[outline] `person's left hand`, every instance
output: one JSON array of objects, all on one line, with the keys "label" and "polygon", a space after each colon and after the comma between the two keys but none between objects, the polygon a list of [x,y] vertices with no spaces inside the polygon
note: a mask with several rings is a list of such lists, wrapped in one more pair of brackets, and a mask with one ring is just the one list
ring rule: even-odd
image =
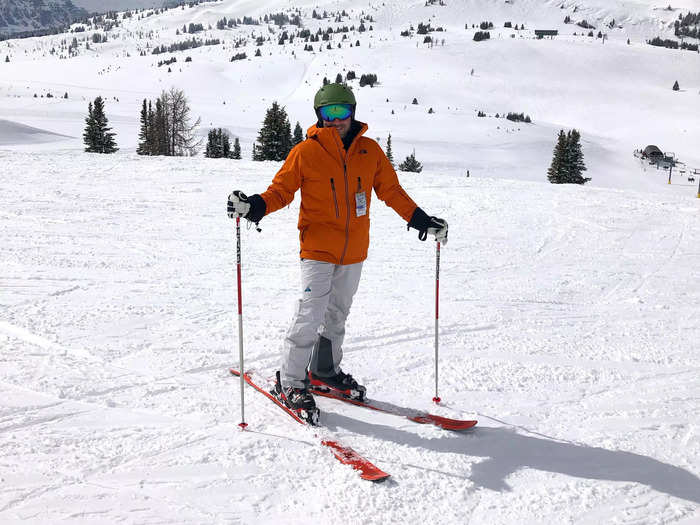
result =
[{"label": "person's left hand", "polygon": [[427,233],[434,236],[437,242],[439,242],[444,245],[448,244],[447,243],[448,235],[448,224],[446,220],[432,216],[428,219],[430,219],[430,224],[427,229]]}]

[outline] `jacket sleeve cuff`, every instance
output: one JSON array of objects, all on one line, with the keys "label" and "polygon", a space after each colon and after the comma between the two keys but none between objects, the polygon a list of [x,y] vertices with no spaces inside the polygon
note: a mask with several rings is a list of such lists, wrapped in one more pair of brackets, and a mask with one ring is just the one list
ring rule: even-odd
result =
[{"label": "jacket sleeve cuff", "polygon": [[428,215],[419,207],[417,207],[408,223],[408,228],[412,228],[416,229],[420,231],[427,231],[430,224],[430,219]]},{"label": "jacket sleeve cuff", "polygon": [[248,197],[248,201],[250,205],[250,209],[247,214],[245,218],[252,222],[257,223],[265,216],[266,212],[266,204],[263,198],[259,194],[255,194]]}]

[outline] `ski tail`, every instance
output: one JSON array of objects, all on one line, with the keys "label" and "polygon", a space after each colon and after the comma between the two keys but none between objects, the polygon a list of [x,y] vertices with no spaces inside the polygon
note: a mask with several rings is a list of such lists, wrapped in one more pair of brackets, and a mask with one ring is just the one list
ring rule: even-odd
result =
[{"label": "ski tail", "polygon": [[[245,372],[243,376],[246,382],[255,389],[273,402],[297,422],[303,424],[308,424],[303,418],[288,407],[274,395],[258,385],[252,379],[249,372]],[[230,373],[236,377],[240,377],[240,372],[235,369],[230,369]]]},{"label": "ski tail", "polygon": [[447,430],[455,431],[466,430],[478,425],[476,420],[460,420],[448,418],[420,411],[407,409],[384,403],[368,400],[362,401],[324,390],[313,388],[310,390],[314,395],[318,395],[352,404],[358,406],[377,411],[399,416],[420,424],[431,424]]}]

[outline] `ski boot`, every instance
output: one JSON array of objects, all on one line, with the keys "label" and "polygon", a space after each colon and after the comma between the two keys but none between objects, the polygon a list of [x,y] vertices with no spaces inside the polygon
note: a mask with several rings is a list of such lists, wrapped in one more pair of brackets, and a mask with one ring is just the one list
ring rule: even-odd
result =
[{"label": "ski boot", "polygon": [[351,375],[340,371],[336,375],[329,377],[322,377],[315,375],[309,371],[308,376],[311,388],[323,392],[328,392],[343,397],[360,401],[365,401],[366,393],[366,388],[358,384]]},{"label": "ski boot", "polygon": [[289,387],[282,387],[280,377],[280,372],[276,371],[276,382],[271,394],[293,412],[301,419],[310,425],[317,426],[319,422],[320,411],[316,406],[314,398],[307,388]]}]

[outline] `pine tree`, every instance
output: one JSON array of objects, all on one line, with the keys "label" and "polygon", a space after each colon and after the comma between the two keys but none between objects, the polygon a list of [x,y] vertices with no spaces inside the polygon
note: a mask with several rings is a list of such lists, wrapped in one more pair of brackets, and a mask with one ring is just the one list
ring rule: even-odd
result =
[{"label": "pine tree", "polygon": [[144,155],[156,155],[173,156],[194,155],[200,144],[194,137],[194,131],[200,122],[199,118],[194,124],[190,124],[190,108],[184,92],[172,87],[169,91],[163,91],[160,96],[155,102],[155,110],[152,101],[144,100],[141,111],[141,128],[137,153]]},{"label": "pine tree", "polygon": [[5,62],[7,63],[11,62],[10,61],[9,55],[6,55]]},{"label": "pine tree", "polygon": [[94,118],[93,104],[89,101],[88,111],[88,115],[85,120],[86,126],[83,135],[83,140],[86,147],[85,152],[96,152],[97,136],[97,129],[96,122]]},{"label": "pine tree", "polygon": [[680,89],[678,81],[676,80],[674,84],[672,89],[675,91],[679,91]]},{"label": "pine tree", "polygon": [[170,155],[167,120],[166,111],[161,98],[156,99],[153,128],[153,134],[154,146],[153,155]]},{"label": "pine tree", "polygon": [[118,150],[114,139],[115,135],[108,126],[108,120],[104,111],[104,102],[102,97],[98,96],[93,103],[89,103],[88,114],[85,131],[83,136],[86,147],[85,152],[103,153],[107,154],[116,152]]},{"label": "pine tree", "polygon": [[214,129],[210,129],[208,133],[207,143],[205,149],[205,158],[216,158],[216,133]]},{"label": "pine tree", "polygon": [[255,161],[260,161],[267,160],[262,156],[261,149],[256,143],[253,143],[252,154],[252,160]]},{"label": "pine tree", "polygon": [[238,160],[242,159],[241,158],[241,149],[240,142],[238,137],[237,136],[234,140],[233,149],[230,158]]},{"label": "pine tree", "polygon": [[393,167],[394,166],[394,162],[392,146],[391,134],[389,134],[387,140],[386,155],[392,166]]},{"label": "pine tree", "polygon": [[566,135],[563,130],[559,131],[557,143],[554,149],[552,161],[547,173],[547,177],[550,183],[556,184],[560,184],[564,183],[566,166],[568,164],[567,155],[567,144]]},{"label": "pine tree", "polygon": [[148,103],[147,122],[148,133],[147,138],[147,155],[155,155],[157,151],[155,127],[155,113],[152,106],[152,103],[149,99]]},{"label": "pine tree", "polygon": [[291,126],[285,109],[275,101],[267,111],[263,124],[257,139],[258,146],[255,154],[253,160],[268,160],[281,161],[285,159],[292,147],[293,141],[291,131]]},{"label": "pine tree", "polygon": [[304,139],[303,131],[301,126],[299,122],[297,120],[297,122],[294,129],[292,141],[292,146],[295,146],[303,141]]},{"label": "pine tree", "polygon": [[568,167],[569,168],[567,183],[584,184],[592,179],[583,177],[583,172],[587,170],[587,169],[583,160],[583,154],[580,142],[580,134],[576,129],[572,129],[567,135]]},{"label": "pine tree", "polygon": [[149,144],[149,135],[150,131],[149,129],[148,112],[147,99],[144,99],[143,102],[140,117],[140,124],[139,141],[137,149],[137,154],[142,155],[150,155]]},{"label": "pine tree", "polygon": [[230,139],[228,132],[223,130],[219,127],[219,132],[221,148],[220,152],[221,154],[221,158],[230,158],[231,154],[231,150]]},{"label": "pine tree", "polygon": [[108,126],[108,120],[104,110],[104,103],[101,97],[96,97],[94,105],[94,117],[98,126],[100,140],[101,152],[107,154],[116,152],[118,150],[114,138],[116,134],[110,130],[113,129]]},{"label": "pine tree", "polygon": [[404,162],[399,165],[399,171],[419,173],[422,171],[422,164],[416,160],[415,155],[415,149],[411,155],[407,156]]},{"label": "pine tree", "polygon": [[287,156],[291,150],[293,146],[293,139],[291,126],[290,122],[286,113],[283,108],[284,113],[284,117],[282,125],[282,140],[279,160],[285,160]]},{"label": "pine tree", "polygon": [[230,139],[228,133],[221,128],[216,129],[211,129],[208,133],[208,138],[205,152],[205,156],[209,158],[231,158]]},{"label": "pine tree", "polygon": [[563,130],[560,130],[547,177],[550,182],[556,184],[584,184],[592,179],[583,177],[582,173],[587,170],[583,158],[583,154],[580,142],[580,133],[574,129],[565,134]]}]

